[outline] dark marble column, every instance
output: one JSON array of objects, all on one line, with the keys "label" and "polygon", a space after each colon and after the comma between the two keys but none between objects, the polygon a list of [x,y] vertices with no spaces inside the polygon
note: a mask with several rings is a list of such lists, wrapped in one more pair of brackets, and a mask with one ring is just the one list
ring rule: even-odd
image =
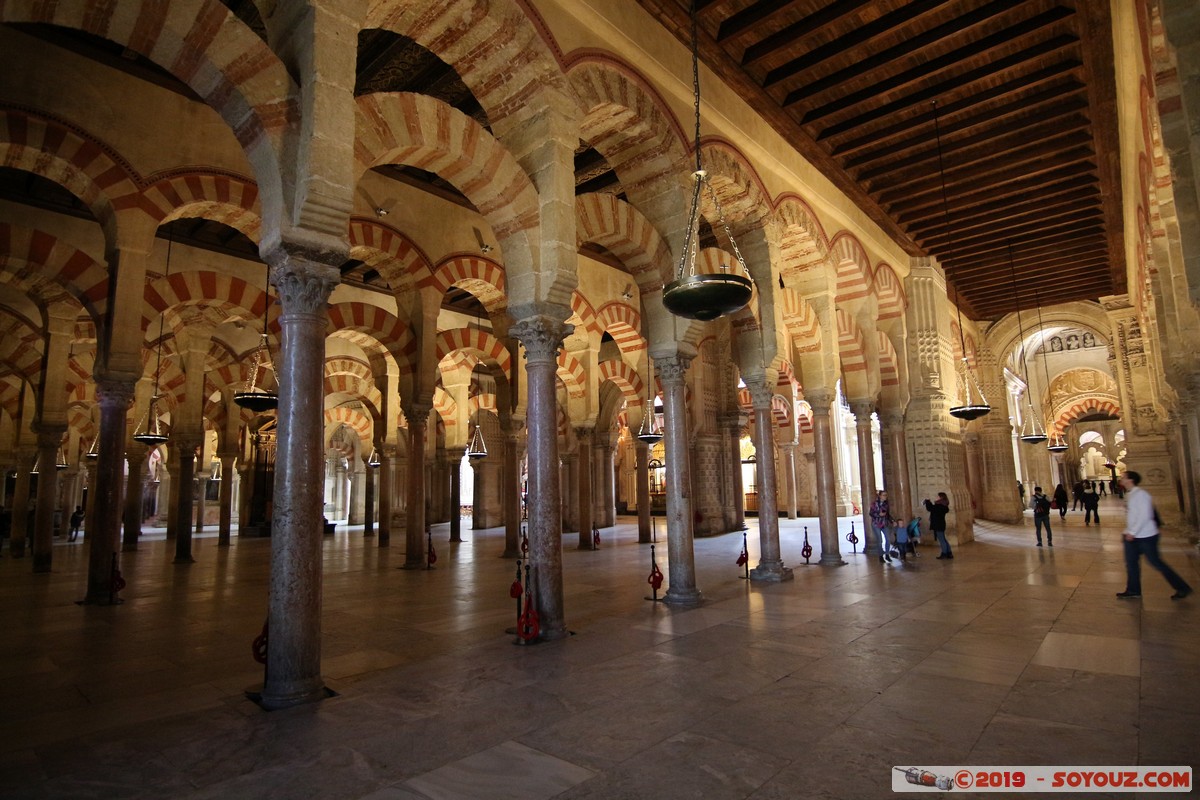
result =
[{"label": "dark marble column", "polygon": [[148,449],[139,443],[128,446],[126,455],[128,466],[124,507],[124,532],[122,542],[122,550],[126,552],[136,551],[141,533],[141,518],[145,463],[147,459]]},{"label": "dark marble column", "polygon": [[885,451],[885,472],[888,478],[887,488],[890,502],[896,517],[907,523],[913,513],[907,456],[907,445],[904,432],[902,412],[891,411],[882,415],[882,432],[886,442]]},{"label": "dark marble column", "polygon": [[271,551],[268,660],[261,704],[270,710],[322,699],[326,694],[321,673],[322,538],[323,432],[323,375],[328,298],[340,278],[338,269],[300,255],[275,251],[272,262],[272,280],[279,293],[281,338],[277,369],[279,377],[278,429]]},{"label": "dark marble column", "polygon": [[793,571],[784,565],[780,551],[773,414],[771,408],[773,394],[771,388],[760,380],[747,381],[751,393],[754,411],[754,427],[759,499],[760,562],[750,573],[751,580],[762,582],[779,582],[793,579]]},{"label": "dark marble column", "polygon": [[461,542],[461,472],[462,460],[467,448],[448,448],[446,452],[450,483],[449,509],[450,535],[449,542]]},{"label": "dark marble column", "polygon": [[486,507],[486,490],[487,486],[486,469],[486,458],[480,458],[473,461],[470,466],[473,471],[473,487],[472,506],[473,510],[472,521],[472,529],[486,529],[490,522]]},{"label": "dark marble column", "polygon": [[424,464],[428,419],[433,403],[412,402],[403,407],[408,424],[408,444],[406,478],[406,551],[404,569],[425,569],[425,559],[426,490]]},{"label": "dark marble column", "polygon": [[22,559],[25,555],[30,533],[28,523],[29,497],[31,489],[31,470],[36,463],[38,453],[19,449],[16,456],[16,477],[12,502],[12,513],[10,535],[10,557]]},{"label": "dark marble column", "polygon": [[193,533],[192,528],[194,508],[194,485],[196,450],[200,443],[198,439],[187,436],[173,437],[172,444],[178,451],[179,463],[177,478],[173,483],[173,499],[176,510],[175,522],[177,526],[174,563],[193,563],[192,548]]},{"label": "dark marble column", "polygon": [[874,454],[871,416],[874,410],[873,404],[869,401],[858,400],[851,403],[851,411],[855,414],[858,455],[862,496],[861,519],[863,535],[863,553],[878,555],[881,551],[881,544],[874,532],[870,516],[870,505],[876,498],[876,489],[874,463]]},{"label": "dark marble column", "polygon": [[370,538],[375,536],[376,487],[379,467],[368,464],[364,479],[364,495],[365,502],[363,522],[363,538]]},{"label": "dark marble column", "polygon": [[666,507],[669,564],[669,587],[662,600],[667,603],[681,605],[697,605],[703,598],[696,584],[693,533],[693,510],[691,502],[690,456],[685,397],[685,376],[692,359],[685,356],[671,356],[655,360],[655,369],[663,391],[665,459]]},{"label": "dark marble column", "polygon": [[236,455],[228,453],[218,453],[221,469],[219,493],[219,524],[218,547],[230,547],[232,522],[233,488]]},{"label": "dark marble column", "polygon": [[100,411],[99,453],[97,460],[95,485],[89,493],[89,502],[94,502],[93,531],[87,531],[89,565],[87,589],[83,602],[90,604],[108,604],[112,601],[111,582],[120,532],[124,453],[127,426],[126,415],[134,393],[134,382],[104,379],[97,382],[96,390]]},{"label": "dark marble column", "polygon": [[727,447],[731,464],[730,475],[730,489],[732,497],[730,522],[731,530],[745,530],[745,497],[742,472],[740,437],[742,418],[740,412],[734,411],[720,415],[718,422],[726,432],[728,440]]},{"label": "dark marble column", "polygon": [[393,512],[393,501],[397,453],[397,449],[395,445],[384,444],[380,449],[380,465],[378,469],[378,506],[379,510],[378,529],[378,547],[383,548],[390,546],[390,535]]},{"label": "dark marble column", "polygon": [[651,505],[649,485],[649,471],[648,467],[650,447],[645,443],[640,441],[635,441],[635,468],[636,500],[638,515],[638,543],[649,543],[653,541],[651,526]]},{"label": "dark marble column", "polygon": [[539,615],[542,639],[552,640],[568,636],[563,601],[562,564],[562,527],[558,448],[556,374],[558,352],[565,338],[574,330],[572,326],[552,316],[540,315],[518,320],[510,329],[510,334],[521,342],[526,354],[529,498],[528,505],[530,547],[528,557],[532,572],[532,587]]},{"label": "dark marble column", "polygon": [[576,462],[577,476],[576,511],[578,527],[578,549],[584,550],[592,548],[593,513],[593,475],[592,470],[593,462],[592,451],[593,429],[589,427],[577,427],[575,431],[578,448]]},{"label": "dark marble column", "polygon": [[819,563],[825,566],[843,565],[847,563],[840,556],[840,541],[837,514],[836,480],[833,454],[831,408],[834,397],[833,392],[827,389],[813,389],[806,392],[806,398],[812,407],[813,417],[815,470],[822,554]]},{"label": "dark marble column", "polygon": [[517,558],[520,554],[521,499],[520,472],[520,459],[521,437],[519,428],[514,421],[512,429],[505,432],[504,470],[503,484],[505,519],[505,547],[502,558]]},{"label": "dark marble column", "polygon": [[57,453],[67,426],[39,424],[37,434],[39,467],[38,492],[33,535],[33,572],[38,573],[51,571],[53,552],[53,525],[54,508],[58,493],[58,470],[56,466]]},{"label": "dark marble column", "polygon": [[781,461],[784,473],[784,482],[786,495],[785,500],[785,506],[788,519],[793,520],[797,518],[797,490],[795,466],[795,444],[783,444],[780,448],[782,456]]}]

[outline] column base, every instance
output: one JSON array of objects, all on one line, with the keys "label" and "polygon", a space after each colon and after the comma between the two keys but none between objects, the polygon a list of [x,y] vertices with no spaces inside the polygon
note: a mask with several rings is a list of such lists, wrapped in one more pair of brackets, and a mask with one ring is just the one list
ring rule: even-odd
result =
[{"label": "column base", "polygon": [[195,559],[189,555],[184,556],[178,556],[174,559],[172,563],[177,564],[190,564],[195,563]]},{"label": "column base", "polygon": [[817,563],[822,566],[843,566],[847,563],[841,558],[840,553],[824,554]]},{"label": "column base", "polygon": [[788,581],[794,578],[793,570],[785,566],[781,560],[773,562],[762,562],[756,567],[750,571],[750,581],[755,582],[767,582],[772,583]]},{"label": "column base", "polygon": [[315,689],[275,694],[270,694],[263,688],[255,687],[245,690],[245,696],[267,711],[280,710],[296,706],[320,701],[330,697],[337,696],[335,692],[320,683]]},{"label": "column base", "polygon": [[399,568],[405,570],[425,570],[427,567],[426,562],[423,561],[415,563],[406,563]]},{"label": "column base", "polygon": [[565,626],[548,630],[544,628],[540,630],[539,635],[536,641],[543,642],[555,641],[570,637],[572,634]]},{"label": "column base", "polygon": [[505,549],[500,557],[503,559],[516,559],[521,557],[520,551],[513,549]]},{"label": "column base", "polygon": [[676,590],[670,587],[661,599],[661,602],[671,605],[684,607],[689,606],[697,606],[701,604],[703,600],[701,592],[697,589],[683,590]]}]

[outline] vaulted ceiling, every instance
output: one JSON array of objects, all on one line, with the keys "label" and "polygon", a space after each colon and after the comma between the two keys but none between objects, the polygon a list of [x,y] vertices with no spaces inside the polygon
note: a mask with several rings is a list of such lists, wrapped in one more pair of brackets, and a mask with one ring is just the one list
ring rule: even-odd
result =
[{"label": "vaulted ceiling", "polygon": [[[932,255],[942,263],[967,315],[991,320],[1019,307],[1095,298],[1125,291],[1111,25],[1107,0],[695,0],[700,58],[912,255]],[[668,31],[691,46],[690,0],[638,0]]]}]

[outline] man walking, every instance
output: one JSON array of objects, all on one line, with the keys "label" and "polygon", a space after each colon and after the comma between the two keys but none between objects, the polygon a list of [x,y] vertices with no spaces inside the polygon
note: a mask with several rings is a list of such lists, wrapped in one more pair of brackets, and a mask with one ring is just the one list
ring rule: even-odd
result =
[{"label": "man walking", "polygon": [[1044,494],[1042,487],[1035,486],[1032,501],[1033,515],[1037,540],[1036,546],[1042,547],[1042,529],[1045,528],[1048,546],[1053,547],[1052,532],[1050,522],[1050,513],[1051,509],[1050,498]]},{"label": "man walking", "polygon": [[1159,523],[1152,496],[1146,491],[1139,488],[1141,477],[1139,473],[1131,470],[1121,475],[1120,484],[1126,493],[1126,521],[1124,540],[1127,581],[1125,591],[1116,594],[1121,599],[1141,597],[1140,558],[1144,555],[1147,562],[1161,573],[1176,592],[1170,597],[1174,600],[1182,599],[1191,594],[1192,588],[1178,574],[1161,560],[1159,553]]}]

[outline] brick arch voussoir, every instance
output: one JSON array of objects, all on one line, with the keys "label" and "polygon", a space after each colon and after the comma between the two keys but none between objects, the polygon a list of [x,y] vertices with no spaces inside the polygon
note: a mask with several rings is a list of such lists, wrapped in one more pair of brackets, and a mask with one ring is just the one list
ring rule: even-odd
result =
[{"label": "brick arch voussoir", "polygon": [[1114,399],[1106,399],[1094,397],[1089,397],[1075,402],[1059,414],[1054,423],[1057,430],[1061,432],[1082,418],[1093,415],[1104,414],[1117,419],[1121,418],[1121,407]]},{"label": "brick arch voussoir", "polygon": [[837,289],[836,300],[840,305],[865,298],[869,295],[872,280],[872,274],[869,257],[859,240],[852,234],[846,231],[842,231],[834,237],[830,247],[830,256],[837,270]]},{"label": "brick arch voussoir", "polygon": [[412,240],[396,229],[376,220],[357,217],[350,219],[349,236],[352,256],[360,259],[380,273],[394,291],[402,291],[414,285],[420,286],[427,282],[433,270],[429,258]]},{"label": "brick arch voussoir", "polygon": [[146,284],[141,324],[143,332],[147,330],[153,318],[170,310],[191,306],[200,306],[216,311],[224,319],[260,323],[268,301],[267,293],[261,288],[241,278],[207,270],[181,270],[154,280]]},{"label": "brick arch voussoir", "polygon": [[879,355],[880,385],[885,388],[899,385],[899,358],[891,341],[883,331],[876,331]]},{"label": "brick arch voussoir", "polygon": [[594,243],[605,247],[621,261],[643,292],[653,292],[674,278],[671,254],[663,238],[646,217],[630,204],[610,194],[602,193],[586,193],[576,197],[576,232],[578,245]]},{"label": "brick arch voussoir", "polygon": [[446,259],[430,272],[429,277],[418,284],[418,288],[432,288],[441,296],[452,287],[459,287],[471,292],[492,316],[502,314],[507,306],[506,274],[503,266],[493,260],[477,256],[464,256],[460,255]]},{"label": "brick arch voussoir", "polygon": [[903,314],[907,304],[906,292],[891,266],[882,261],[875,269],[872,284],[872,290],[878,300],[878,317],[879,321],[898,318]]},{"label": "brick arch voussoir", "polygon": [[573,291],[571,297],[571,307],[574,314],[578,316],[588,334],[590,339],[598,340],[603,331],[597,320],[596,313],[591,304],[577,291]]},{"label": "brick arch voussoir", "polygon": [[324,441],[328,441],[338,426],[345,425],[357,434],[365,450],[369,450],[371,446],[374,422],[370,415],[365,413],[358,409],[343,407],[339,407],[324,410],[324,416],[325,424]]},{"label": "brick arch voussoir", "polygon": [[[444,103],[428,96],[404,92],[371,94],[358,97],[355,152],[359,173],[384,164],[413,166],[435,174],[451,183],[470,200],[493,229],[508,260],[517,234],[535,229],[540,219],[538,197],[535,187],[514,156],[475,121]],[[523,262],[533,265],[534,261],[526,246]]]},{"label": "brick arch voussoir", "polygon": [[265,216],[279,219],[283,201],[280,165],[285,134],[294,127],[298,116],[298,88],[279,57],[251,30],[218,0],[181,0],[167,4],[155,0],[115,3],[47,3],[28,0],[0,4],[0,23],[46,23],[87,32],[108,39],[150,59],[190,87],[227,123],[254,167],[260,187],[267,187],[274,213]]},{"label": "brick arch voussoir", "polygon": [[785,269],[803,271],[826,264],[829,253],[829,239],[818,218],[809,205],[794,195],[782,197],[773,212],[774,221],[779,231],[779,245]]},{"label": "brick arch voussoir", "polygon": [[574,398],[583,397],[586,393],[587,385],[586,372],[578,360],[565,351],[560,351],[558,359],[558,367],[556,374],[563,382],[569,395]]},{"label": "brick arch voussoir", "polygon": [[600,382],[610,381],[619,388],[629,404],[644,404],[644,395],[645,385],[640,375],[624,361],[616,359],[609,359],[599,363],[598,367]]},{"label": "brick arch voussoir", "polygon": [[464,351],[479,358],[485,364],[497,366],[503,375],[511,375],[511,352],[492,333],[474,328],[459,328],[442,331],[438,334],[435,349],[435,358],[439,363],[449,355],[458,351]]},{"label": "brick arch voussoir", "polygon": [[90,255],[46,231],[23,228],[0,221],[0,282],[16,286],[43,305],[63,301],[81,306],[93,324],[100,324],[107,305],[108,270]]},{"label": "brick arch voussoir", "polygon": [[623,354],[636,354],[646,348],[648,342],[642,335],[642,322],[640,314],[628,303],[620,301],[610,301],[602,306],[596,313],[597,323],[601,330],[610,334]]},{"label": "brick arch voussoir", "polygon": [[159,225],[179,218],[199,218],[219,222],[242,233],[253,242],[258,243],[262,240],[262,212],[258,186],[250,179],[233,173],[221,171],[190,170],[158,177],[141,192],[138,205]]},{"label": "brick arch voussoir", "polygon": [[389,355],[395,361],[401,374],[411,374],[415,368],[417,353],[417,343],[410,327],[401,320],[381,307],[364,303],[347,303],[329,305],[327,335],[340,335],[353,341],[367,352],[373,369],[378,375],[383,373]]}]

